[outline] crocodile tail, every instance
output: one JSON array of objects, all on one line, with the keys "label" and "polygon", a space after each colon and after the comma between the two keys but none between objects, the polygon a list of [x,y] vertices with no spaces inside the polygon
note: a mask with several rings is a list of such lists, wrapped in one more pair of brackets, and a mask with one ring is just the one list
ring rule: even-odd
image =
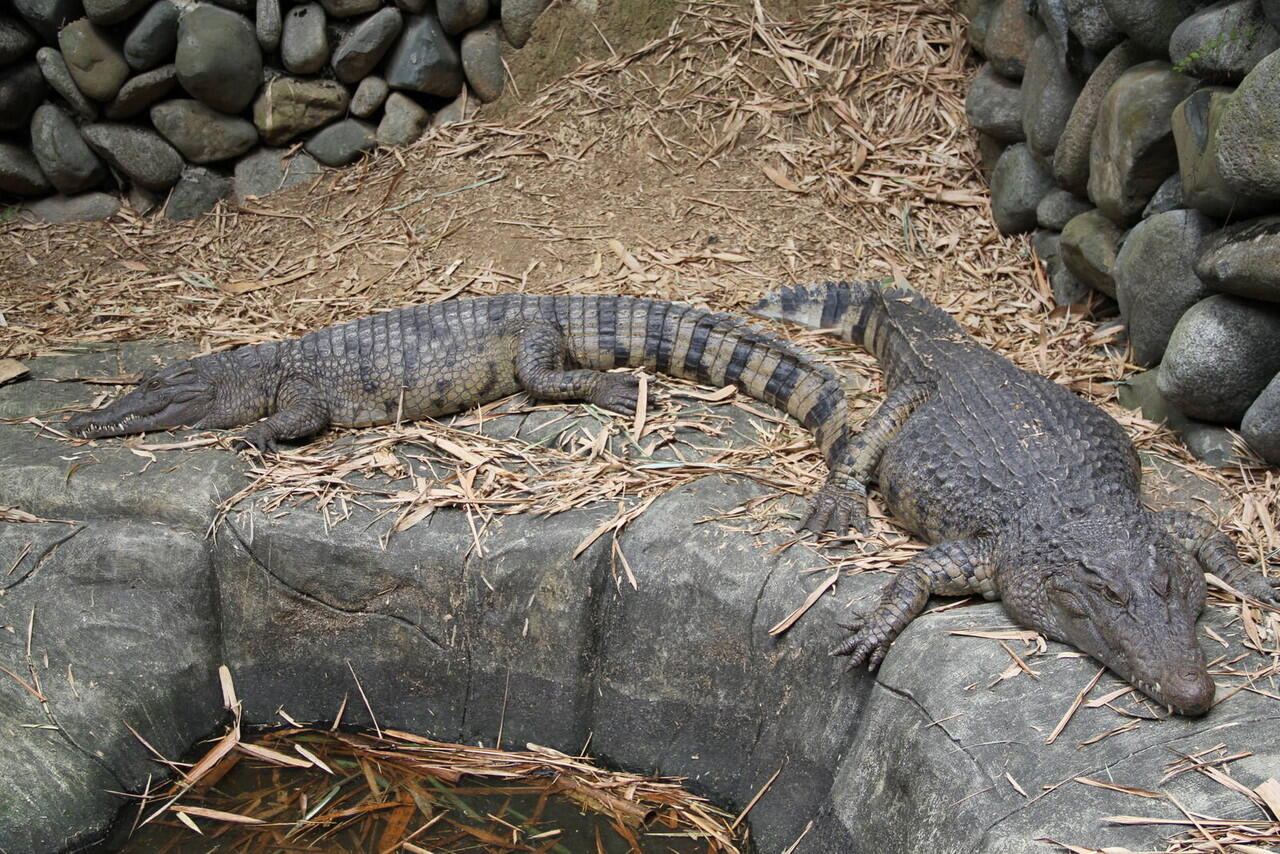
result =
[{"label": "crocodile tail", "polygon": [[908,296],[914,293],[904,289],[885,285],[875,281],[829,282],[802,286],[786,286],[766,293],[748,312],[756,316],[792,322],[812,328],[828,330],[839,337],[863,345],[872,311],[877,307],[881,307],[885,296]]}]

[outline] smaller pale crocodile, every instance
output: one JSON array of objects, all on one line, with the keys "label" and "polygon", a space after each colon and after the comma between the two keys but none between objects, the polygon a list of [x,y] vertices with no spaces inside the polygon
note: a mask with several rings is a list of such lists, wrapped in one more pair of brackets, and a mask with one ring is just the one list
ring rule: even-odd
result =
[{"label": "smaller pale crocodile", "polygon": [[72,415],[66,427],[74,436],[94,438],[182,427],[225,429],[250,425],[242,440],[261,451],[273,450],[279,440],[309,437],[333,426],[355,427],[426,418],[461,411],[522,390],[541,400],[584,400],[624,415],[636,412],[638,379],[630,374],[605,372],[615,367],[636,366],[717,386],[732,385],[789,413],[814,433],[830,471],[803,526],[844,533],[857,502],[857,484],[850,475],[848,409],[838,377],[789,344],[739,318],[662,300],[606,295],[540,296],[515,294],[452,300],[389,311],[311,332],[296,339],[259,344],[174,362],[143,376],[134,390],[100,410]]},{"label": "smaller pale crocodile", "polygon": [[[922,611],[930,595],[977,595],[1002,601],[1014,620],[1090,654],[1158,702],[1189,716],[1207,712],[1216,692],[1194,629],[1206,598],[1205,571],[1210,571],[1262,603],[1277,604],[1279,584],[1242,565],[1232,543],[1208,521],[1186,512],[1149,510],[1140,503],[1138,454],[1122,428],[1101,409],[1048,380],[1022,370],[969,336],[949,315],[913,291],[864,283],[829,283],[772,292],[750,310],[754,314],[820,328],[867,347],[883,366],[888,398],[866,422],[851,448],[854,476],[864,496],[867,482],[875,480],[892,517],[933,545],[906,564],[884,591],[878,607],[853,627],[853,635],[835,651],[876,668],[899,633]],[[854,519],[865,523],[865,502]]]}]

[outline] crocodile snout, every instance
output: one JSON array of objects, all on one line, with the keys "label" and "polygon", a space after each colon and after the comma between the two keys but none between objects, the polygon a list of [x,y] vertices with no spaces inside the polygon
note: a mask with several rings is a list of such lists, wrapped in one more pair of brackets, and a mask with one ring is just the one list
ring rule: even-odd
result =
[{"label": "crocodile snout", "polygon": [[1213,703],[1216,686],[1205,669],[1189,668],[1170,675],[1160,685],[1160,693],[1167,704],[1180,714],[1191,716],[1199,716],[1208,712]]}]

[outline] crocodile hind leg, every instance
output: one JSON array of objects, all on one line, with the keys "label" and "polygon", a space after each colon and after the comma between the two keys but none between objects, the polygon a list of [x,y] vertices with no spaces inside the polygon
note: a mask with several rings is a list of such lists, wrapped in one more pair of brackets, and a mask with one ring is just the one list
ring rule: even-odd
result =
[{"label": "crocodile hind leg", "polygon": [[833,651],[832,655],[850,656],[850,670],[865,661],[871,671],[877,668],[895,638],[924,608],[930,595],[958,596],[978,593],[988,599],[996,599],[995,576],[995,547],[992,540],[979,538],[944,542],[932,546],[911,559],[882,591],[880,603],[874,610],[848,627],[854,634]]},{"label": "crocodile hind leg", "polygon": [[583,400],[624,415],[633,415],[638,405],[638,379],[628,374],[609,373],[584,369],[565,369],[566,346],[562,334],[551,324],[540,324],[527,327],[521,331],[517,342],[516,365],[517,378],[522,388],[535,398],[550,400]]},{"label": "crocodile hind leg", "polygon": [[1280,603],[1280,579],[1269,579],[1244,564],[1239,558],[1235,545],[1210,522],[1194,514],[1183,511],[1165,510],[1155,515],[1165,527],[1198,561],[1206,572],[1211,572],[1241,591],[1262,602],[1275,605]]},{"label": "crocodile hind leg", "polygon": [[851,443],[843,465],[835,468],[828,480],[816,495],[811,511],[801,527],[810,531],[837,531],[842,533],[852,527],[864,534],[869,533],[866,504],[867,487],[888,445],[905,424],[913,412],[930,396],[932,388],[922,383],[909,383],[894,389],[868,419]]}]

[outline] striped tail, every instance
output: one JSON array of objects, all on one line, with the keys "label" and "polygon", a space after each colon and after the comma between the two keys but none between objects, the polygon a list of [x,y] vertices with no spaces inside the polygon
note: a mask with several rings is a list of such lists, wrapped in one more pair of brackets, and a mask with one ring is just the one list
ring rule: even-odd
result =
[{"label": "striped tail", "polygon": [[803,286],[786,286],[767,293],[747,311],[756,316],[791,322],[816,329],[829,330],[832,334],[854,343],[865,344],[867,326],[874,308],[880,306],[884,295],[910,296],[911,292],[874,281],[828,282]]}]

